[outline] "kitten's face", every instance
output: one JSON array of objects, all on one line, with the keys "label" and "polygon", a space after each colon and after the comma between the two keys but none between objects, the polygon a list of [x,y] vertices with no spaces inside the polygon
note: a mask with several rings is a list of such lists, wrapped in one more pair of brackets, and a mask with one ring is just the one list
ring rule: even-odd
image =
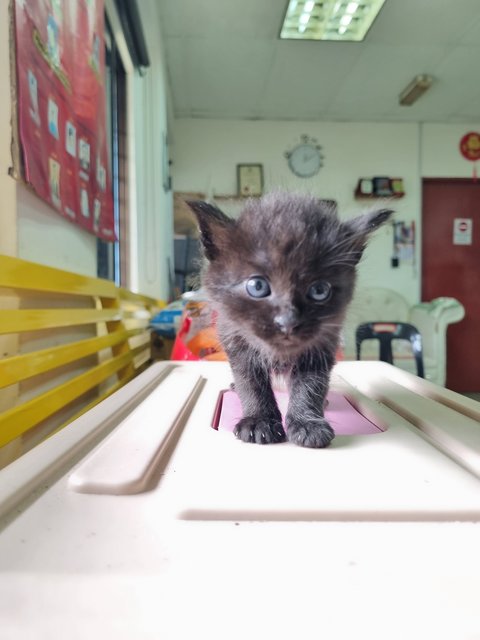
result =
[{"label": "kitten's face", "polygon": [[313,344],[331,341],[338,333],[338,329],[342,322],[346,306],[351,299],[355,278],[355,271],[352,265],[342,264],[342,255],[326,257],[325,247],[320,240],[305,233],[302,237],[275,235],[270,232],[261,235],[238,229],[230,252],[210,264],[205,279],[206,286],[223,311],[248,340],[255,344],[259,343],[276,355],[293,355]]},{"label": "kitten's face", "polygon": [[247,341],[277,357],[293,357],[312,346],[334,346],[349,302],[353,294],[355,279],[355,268],[365,243],[365,228],[359,233],[352,224],[341,223],[333,212],[324,209],[317,201],[310,197],[272,194],[257,201],[251,201],[236,222],[216,214],[205,217],[205,208],[200,212],[193,207],[200,221],[203,239],[209,263],[204,279],[204,285],[217,304],[224,327],[226,318],[232,331],[241,334]]},{"label": "kitten's face", "polygon": [[255,269],[245,277],[246,270],[229,280],[225,279],[220,283],[215,276],[210,278],[210,289],[217,296],[221,290],[219,303],[229,318],[248,340],[254,344],[260,344],[275,355],[294,355],[313,345],[327,344],[335,339],[343,319],[344,311],[353,289],[354,275],[346,273],[343,279],[330,270],[298,271],[285,269],[279,275],[269,269]]}]

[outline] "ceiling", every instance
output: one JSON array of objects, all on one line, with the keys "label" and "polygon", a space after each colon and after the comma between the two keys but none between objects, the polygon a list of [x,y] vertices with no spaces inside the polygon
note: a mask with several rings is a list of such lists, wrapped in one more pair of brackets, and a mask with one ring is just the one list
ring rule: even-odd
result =
[{"label": "ceiling", "polygon": [[[345,121],[417,121],[463,123],[480,120],[480,0],[388,0],[362,43],[281,41],[278,37],[287,4],[287,0],[160,0],[161,29],[164,42],[175,117],[238,119],[270,119]],[[417,74],[432,74],[436,79],[429,91],[411,107],[398,105],[398,94]]]}]

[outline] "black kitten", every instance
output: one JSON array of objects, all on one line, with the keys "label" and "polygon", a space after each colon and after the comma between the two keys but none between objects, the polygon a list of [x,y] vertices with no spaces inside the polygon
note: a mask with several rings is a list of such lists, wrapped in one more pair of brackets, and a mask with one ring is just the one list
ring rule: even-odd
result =
[{"label": "black kitten", "polygon": [[[306,447],[326,447],[335,435],[324,416],[324,405],[343,320],[354,290],[357,264],[366,245],[369,234],[389,218],[392,210],[380,210],[343,222],[322,202],[310,196],[284,193],[273,193],[256,200],[248,200],[238,220],[232,220],[215,207],[204,202],[189,202],[198,219],[204,250],[208,263],[203,279],[203,284],[218,315],[218,334],[232,366],[236,389],[242,404],[244,416],[235,427],[235,435],[244,441],[266,444],[288,440]],[[285,433],[271,386],[271,373],[286,373],[290,394]]]}]

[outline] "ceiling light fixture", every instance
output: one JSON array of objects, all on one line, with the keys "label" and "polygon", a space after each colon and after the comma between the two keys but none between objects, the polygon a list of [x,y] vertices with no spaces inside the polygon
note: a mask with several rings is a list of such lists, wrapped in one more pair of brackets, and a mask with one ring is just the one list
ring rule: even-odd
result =
[{"label": "ceiling light fixture", "polygon": [[386,0],[290,0],[288,4],[280,35],[280,39],[293,39],[351,41],[360,41],[364,39],[367,32]]},{"label": "ceiling light fixture", "polygon": [[410,106],[415,102],[429,89],[433,81],[432,75],[422,74],[416,76],[412,81],[399,95],[399,104],[403,106]]}]

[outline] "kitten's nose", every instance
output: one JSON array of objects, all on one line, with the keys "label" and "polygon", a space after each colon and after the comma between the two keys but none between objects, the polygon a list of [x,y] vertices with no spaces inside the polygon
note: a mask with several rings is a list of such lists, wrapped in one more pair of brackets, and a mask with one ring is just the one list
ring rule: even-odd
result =
[{"label": "kitten's nose", "polygon": [[299,318],[298,311],[293,308],[281,312],[277,314],[274,318],[274,325],[279,331],[285,335],[289,335],[298,327],[299,323]]}]

